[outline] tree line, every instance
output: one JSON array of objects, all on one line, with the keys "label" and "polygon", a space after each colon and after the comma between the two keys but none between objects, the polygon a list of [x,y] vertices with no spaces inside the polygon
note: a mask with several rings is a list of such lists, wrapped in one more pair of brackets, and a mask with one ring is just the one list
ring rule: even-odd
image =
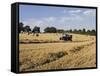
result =
[{"label": "tree line", "polygon": [[66,32],[79,34],[92,35],[96,35],[96,30],[94,29],[88,30],[90,29],[86,30],[85,28],[81,29],[77,29],[79,30],[75,29],[73,30],[71,29],[66,31]]},{"label": "tree line", "polygon": [[31,32],[36,33],[40,33],[40,27],[35,26],[32,30],[30,27],[31,26],[26,25],[25,27],[23,23],[19,23],[19,27],[18,31],[19,33],[24,32]]},{"label": "tree line", "polygon": [[[71,30],[58,29],[55,27],[47,27],[44,29],[44,33],[72,33],[81,34],[92,35],[96,35],[96,30],[95,29],[89,30],[90,29],[86,30],[85,28],[81,29],[69,29]],[[22,32],[27,32],[40,33],[41,31],[40,32],[40,27],[36,26],[32,29],[31,30],[30,26],[26,25],[25,27],[23,23],[19,23],[19,34],[22,30]]]},{"label": "tree line", "polygon": [[48,27],[44,29],[44,32],[49,33],[72,33],[81,34],[92,35],[96,35],[96,30],[95,29],[89,30],[90,29],[86,30],[85,28],[81,29],[75,29],[71,30],[73,29],[67,30],[61,29],[57,29],[54,27]]}]

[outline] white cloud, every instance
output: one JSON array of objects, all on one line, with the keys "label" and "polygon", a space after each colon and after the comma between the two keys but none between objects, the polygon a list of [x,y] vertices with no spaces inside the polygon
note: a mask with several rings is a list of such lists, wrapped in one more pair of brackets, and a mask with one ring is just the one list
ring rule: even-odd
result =
[{"label": "white cloud", "polygon": [[[51,16],[38,19],[32,18],[22,22],[26,25],[28,25],[32,28],[34,28],[34,26],[39,26],[41,29],[42,32],[44,29],[44,28],[54,26],[58,28],[61,27],[59,28],[64,28],[65,30],[66,25],[82,25],[80,24],[85,25],[85,23],[88,24],[87,19],[88,18],[92,17],[87,15],[94,15],[95,13],[95,11],[91,10],[84,10],[84,12],[81,10],[71,10],[67,11],[65,10],[62,12],[68,13],[68,16],[66,13],[66,15],[55,17],[57,16]],[[84,16],[85,15],[87,16]],[[81,22],[83,23],[80,23]],[[67,27],[68,29],[68,26]]]},{"label": "white cloud", "polygon": [[57,19],[54,17],[46,17],[48,18],[43,18],[44,21],[49,22],[53,22]]},{"label": "white cloud", "polygon": [[34,26],[41,26],[45,23],[41,20],[33,19],[32,17],[32,19],[28,19],[28,20],[22,22],[26,25],[28,25],[32,28],[34,28]]},{"label": "white cloud", "polygon": [[94,10],[87,10],[82,13],[85,15],[92,16],[96,16],[94,15],[96,14]]},{"label": "white cloud", "polygon": [[78,9],[75,10],[64,10],[63,13],[67,13],[72,14],[80,13],[82,11]]},{"label": "white cloud", "polygon": [[72,21],[78,21],[82,20],[82,17],[78,15],[73,15],[75,16],[69,15],[71,16],[67,16],[55,17],[49,17],[45,18],[37,19],[32,18],[22,22],[26,25],[28,25],[32,28],[34,28],[34,26],[39,26],[42,30],[42,32],[44,28],[54,26],[57,24],[57,25],[66,24],[66,21],[68,23]]},{"label": "white cloud", "polygon": [[82,11],[83,10],[78,9],[74,10],[76,9],[67,11],[69,15],[70,16],[74,16],[75,17],[79,16]]},{"label": "white cloud", "polygon": [[69,13],[80,13],[82,11],[80,10],[73,10],[69,11]]},{"label": "white cloud", "polygon": [[61,17],[60,22],[64,22],[73,21],[78,21],[82,20],[82,17],[77,15],[73,15],[75,16],[71,16],[67,17],[68,16],[64,17]]},{"label": "white cloud", "polygon": [[29,25],[31,28],[32,30],[35,26],[39,26],[41,29],[42,32],[44,29],[44,28],[52,26],[53,21],[54,23],[54,18],[52,17],[48,17],[46,18],[36,19],[32,18],[25,21],[23,21],[24,25],[24,26]]}]

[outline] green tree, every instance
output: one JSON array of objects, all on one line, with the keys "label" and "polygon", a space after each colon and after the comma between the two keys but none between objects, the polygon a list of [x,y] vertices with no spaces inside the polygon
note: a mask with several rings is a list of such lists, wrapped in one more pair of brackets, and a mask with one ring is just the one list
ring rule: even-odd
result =
[{"label": "green tree", "polygon": [[45,33],[56,33],[57,31],[58,30],[54,27],[46,27],[44,30]]},{"label": "green tree", "polygon": [[35,26],[32,31],[34,33],[40,33],[40,27],[36,26]]},{"label": "green tree", "polygon": [[91,32],[95,33],[96,32],[93,28],[91,31]]},{"label": "green tree", "polygon": [[77,31],[80,33],[83,31],[80,29]]},{"label": "green tree", "polygon": [[18,27],[18,31],[19,33],[24,30],[23,25],[25,25],[21,22],[20,22]]},{"label": "green tree", "polygon": [[92,32],[89,30],[87,30],[87,33]]},{"label": "green tree", "polygon": [[72,32],[72,29],[70,29],[69,32]]},{"label": "green tree", "polygon": [[73,29],[75,30],[72,32],[77,33],[77,29]]},{"label": "green tree", "polygon": [[83,29],[83,33],[87,32],[86,31],[84,27]]},{"label": "green tree", "polygon": [[64,30],[62,29],[57,29],[57,32],[60,33],[64,33]]},{"label": "green tree", "polygon": [[29,27],[28,25],[24,27],[24,32],[30,32],[31,30],[30,25]]}]

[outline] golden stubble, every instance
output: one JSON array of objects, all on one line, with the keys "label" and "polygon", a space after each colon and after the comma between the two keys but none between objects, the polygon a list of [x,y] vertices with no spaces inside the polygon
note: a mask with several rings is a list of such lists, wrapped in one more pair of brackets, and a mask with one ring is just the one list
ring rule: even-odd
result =
[{"label": "golden stubble", "polygon": [[[45,70],[60,69],[77,68],[92,67],[96,67],[96,49],[95,36],[84,35],[76,34],[71,34],[73,37],[72,43],[71,41],[66,42],[59,40],[59,37],[62,35],[57,33],[56,34],[52,33],[48,33],[46,34],[41,34],[37,37],[32,35],[31,33],[30,35],[24,34],[20,34],[19,40],[21,41],[19,42],[26,42],[26,43],[27,44],[21,43],[19,45],[19,51],[20,49],[19,53],[20,71],[28,71]],[[27,43],[27,42],[33,42],[33,43]],[[36,42],[36,41],[40,43],[35,43],[34,42]],[[45,42],[47,43],[44,43]]]}]

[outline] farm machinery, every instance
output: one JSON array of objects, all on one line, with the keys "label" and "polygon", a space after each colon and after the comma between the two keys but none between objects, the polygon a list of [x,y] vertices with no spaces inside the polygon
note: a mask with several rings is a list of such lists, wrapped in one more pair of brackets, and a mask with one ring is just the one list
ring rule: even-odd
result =
[{"label": "farm machinery", "polygon": [[68,41],[72,41],[72,35],[64,34],[61,38],[60,36],[60,40]]}]

